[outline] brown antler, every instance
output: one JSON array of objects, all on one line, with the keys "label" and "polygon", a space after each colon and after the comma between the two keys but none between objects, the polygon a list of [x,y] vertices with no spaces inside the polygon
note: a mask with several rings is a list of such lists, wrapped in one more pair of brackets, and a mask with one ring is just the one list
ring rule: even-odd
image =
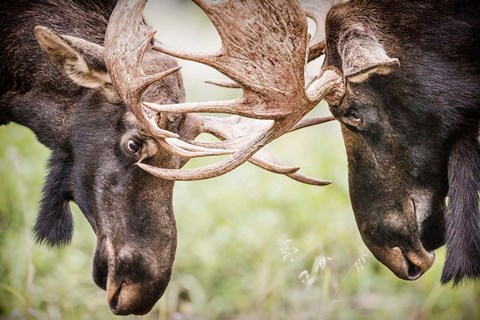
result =
[{"label": "brown antler", "polygon": [[153,38],[153,32],[142,23],[141,14],[145,1],[134,1],[120,0],[112,16],[106,36],[106,52],[110,46],[116,48],[106,55],[107,65],[112,74],[112,80],[122,98],[149,133],[173,152],[188,157],[234,153],[231,157],[212,165],[194,169],[166,169],[138,163],[141,168],[160,178],[175,180],[199,180],[221,175],[249,160],[265,169],[286,175],[303,182],[322,185],[326,182],[305,177],[297,173],[298,168],[283,166],[259,149],[273,140],[294,129],[326,120],[300,120],[327,95],[334,95],[339,90],[343,90],[343,79],[333,70],[327,70],[305,88],[304,70],[306,62],[308,41],[306,19],[298,2],[290,0],[262,1],[255,0],[235,1],[216,1],[194,0],[205,12],[216,27],[222,41],[222,48],[215,54],[198,54],[170,49],[163,46],[154,47],[158,51],[180,58],[200,62],[210,66],[225,74],[243,89],[243,96],[237,100],[165,105],[143,103],[150,109],[156,112],[178,113],[207,112],[229,113],[237,115],[230,119],[195,116],[202,131],[210,133],[224,141],[209,143],[180,141],[176,135],[157,127],[155,117],[149,118],[141,103],[142,93],[148,86],[178,70],[174,68],[153,76],[148,76],[143,73],[140,66],[143,54]]},{"label": "brown antler", "polygon": [[160,105],[145,103],[149,108],[158,112],[176,112],[180,113],[199,112],[215,112],[235,114],[255,119],[271,119],[275,121],[261,129],[243,130],[251,134],[244,136],[242,145],[229,146],[239,148],[232,157],[213,165],[198,169],[168,170],[143,166],[146,170],[163,178],[187,180],[201,179],[219,175],[229,171],[247,160],[264,145],[291,130],[296,123],[300,120],[326,95],[332,92],[335,87],[342,84],[341,77],[332,70],[328,70],[305,90],[304,72],[307,44],[307,28],[305,16],[297,1],[275,1],[275,5],[268,1],[234,1],[210,2],[198,0],[196,2],[205,12],[216,27],[222,41],[222,47],[217,54],[199,54],[169,49],[163,46],[157,47],[159,51],[180,58],[200,62],[213,67],[233,80],[244,89],[243,97],[236,100],[216,102],[188,103],[180,105]]}]

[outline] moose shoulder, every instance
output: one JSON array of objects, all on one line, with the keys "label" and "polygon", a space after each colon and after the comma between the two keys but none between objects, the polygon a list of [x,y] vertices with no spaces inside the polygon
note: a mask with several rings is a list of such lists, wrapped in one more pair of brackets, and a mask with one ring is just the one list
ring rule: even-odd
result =
[{"label": "moose shoulder", "polygon": [[447,256],[441,281],[458,283],[467,278],[476,279],[480,278],[480,235],[478,202],[480,154],[478,138],[480,111],[480,29],[480,5],[478,1],[424,1],[418,2],[353,0],[331,9],[326,20],[327,48],[324,68],[336,68],[343,73],[346,91],[342,99],[330,105],[332,113],[341,123],[349,164],[349,185],[352,205],[363,240],[376,257],[401,278],[412,280],[422,275],[432,264],[434,259],[433,250],[444,244],[447,248]]},{"label": "moose shoulder", "polygon": [[[36,1],[1,1],[0,10],[3,17],[0,22],[0,123],[16,122],[32,129],[40,141],[51,149],[49,172],[43,190],[43,197],[35,229],[36,239],[54,246],[68,243],[72,235],[72,217],[68,202],[76,202],[96,233],[97,241],[93,265],[93,277],[98,286],[106,290],[111,309],[116,314],[142,314],[148,312],[164,291],[169,281],[176,247],[176,230],[172,207],[173,181],[160,180],[133,165],[138,159],[148,155],[147,163],[178,169],[183,162],[156,146],[151,137],[145,135],[133,116],[122,102],[112,84],[106,69],[103,56],[103,42],[108,20],[116,1],[68,0],[64,1],[46,0]],[[161,80],[154,89],[145,93],[164,103],[174,103],[184,100],[184,89],[179,74],[175,73]],[[149,61],[145,68],[146,72],[158,72],[176,67],[174,59],[158,53],[152,55],[148,51],[144,59]],[[163,120],[169,130],[179,132],[182,115]]]}]

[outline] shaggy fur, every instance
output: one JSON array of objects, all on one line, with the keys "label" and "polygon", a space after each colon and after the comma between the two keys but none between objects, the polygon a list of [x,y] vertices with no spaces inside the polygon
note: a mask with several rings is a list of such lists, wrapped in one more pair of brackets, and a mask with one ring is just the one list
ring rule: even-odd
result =
[{"label": "shaggy fur", "polygon": [[43,188],[43,195],[41,203],[41,207],[34,229],[35,237],[37,242],[46,244],[52,246],[60,246],[68,244],[71,241],[73,233],[73,219],[69,204],[69,202],[74,199],[69,191],[68,193],[72,162],[68,156],[54,152],[51,157],[49,163],[50,170]]},{"label": "shaggy fur", "polygon": [[449,162],[448,174],[449,180],[448,207],[446,223],[446,246],[447,250],[446,261],[443,269],[441,281],[444,283],[451,282],[456,285],[467,279],[476,280],[480,279],[480,227],[479,220],[480,216],[479,207],[480,167],[480,145],[476,136],[472,135],[468,135],[458,140],[453,147]]}]

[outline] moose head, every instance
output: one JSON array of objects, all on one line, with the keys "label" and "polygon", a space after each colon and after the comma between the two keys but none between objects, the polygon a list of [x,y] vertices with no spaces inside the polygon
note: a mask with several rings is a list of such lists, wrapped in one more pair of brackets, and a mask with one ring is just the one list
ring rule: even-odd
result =
[{"label": "moose head", "polygon": [[477,139],[479,122],[480,88],[479,62],[475,57],[480,51],[478,36],[479,27],[472,13],[479,9],[478,4],[466,1],[461,12],[451,3],[438,6],[434,1],[408,5],[397,1],[387,3],[379,1],[353,1],[333,7],[326,18],[326,58],[323,68],[339,70],[346,87],[340,100],[329,101],[331,112],[341,124],[348,159],[350,196],[357,223],[363,240],[376,257],[402,279],[413,280],[418,278],[432,266],[434,259],[434,250],[446,243],[447,257],[441,281],[458,283],[467,278],[478,278],[480,274],[480,231],[478,221],[478,203],[480,147]]},{"label": "moose head", "polygon": [[[93,261],[93,277],[96,284],[106,290],[111,310],[116,314],[142,314],[148,312],[164,291],[169,281],[175,254],[176,242],[176,228],[172,205],[173,181],[159,179],[140,169],[135,163],[141,160],[152,165],[161,165],[168,168],[179,168],[186,161],[169,152],[143,131],[139,121],[123,102],[112,84],[104,62],[104,47],[73,36],[61,35],[46,27],[38,26],[35,30],[35,35],[41,47],[50,58],[77,86],[90,88],[87,94],[78,98],[77,103],[70,107],[71,116],[65,118],[69,123],[64,127],[65,133],[57,136],[58,141],[53,143],[49,174],[44,189],[41,209],[34,229],[37,240],[50,245],[63,245],[70,241],[72,234],[72,216],[68,202],[74,200],[88,220],[98,238]],[[148,88],[144,95],[145,99],[173,103],[184,101],[184,89],[176,62],[171,58],[150,51],[145,53],[143,68],[147,74],[162,72],[155,85]],[[184,116],[162,116],[158,121],[166,128],[185,137],[189,136],[182,126]]]}]

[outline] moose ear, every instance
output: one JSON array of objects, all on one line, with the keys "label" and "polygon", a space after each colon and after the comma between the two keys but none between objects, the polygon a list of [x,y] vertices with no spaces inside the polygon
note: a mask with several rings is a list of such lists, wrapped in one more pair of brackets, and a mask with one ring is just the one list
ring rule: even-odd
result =
[{"label": "moose ear", "polygon": [[50,171],[43,189],[43,195],[41,203],[41,208],[34,228],[34,232],[37,242],[46,244],[52,246],[60,246],[68,244],[71,241],[73,232],[73,219],[69,204],[71,197],[69,191],[69,183],[71,166],[67,159],[54,152],[50,159]]},{"label": "moose ear", "polygon": [[112,84],[111,79],[106,69],[104,61],[104,47],[73,36],[60,35],[48,28],[41,26],[36,26],[34,32],[40,46],[51,59],[55,63],[60,66],[68,77],[77,84],[84,87],[93,88],[99,90],[111,103],[118,103],[121,101]]},{"label": "moose ear", "polygon": [[395,70],[400,64],[398,59],[389,57],[381,43],[372,31],[366,29],[361,25],[357,24],[344,32],[340,37],[338,44],[338,51],[342,60],[342,67],[345,78],[352,82],[358,83],[367,79],[370,74],[388,74]]}]

